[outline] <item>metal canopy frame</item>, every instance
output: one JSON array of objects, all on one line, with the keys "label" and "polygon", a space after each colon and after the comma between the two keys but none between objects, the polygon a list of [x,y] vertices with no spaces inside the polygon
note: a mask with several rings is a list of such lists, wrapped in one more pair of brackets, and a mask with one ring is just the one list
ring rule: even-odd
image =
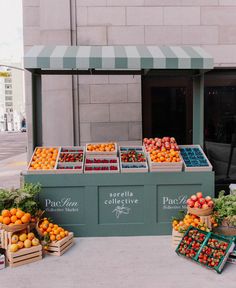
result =
[{"label": "metal canopy frame", "polygon": [[[73,69],[69,70],[54,70],[32,69],[25,69],[31,72],[32,78],[32,128],[33,137],[32,141],[33,149],[37,146],[43,146],[42,108],[42,81],[41,76],[44,75],[148,75],[152,75],[160,73],[160,71],[167,71],[166,73],[174,70],[168,69],[159,69],[147,70],[143,69],[139,70],[97,70],[93,69],[87,70],[77,70]],[[193,79],[193,144],[199,144],[203,147],[204,139],[204,74],[208,70],[188,70],[180,69],[174,71],[184,71],[192,75]]]}]

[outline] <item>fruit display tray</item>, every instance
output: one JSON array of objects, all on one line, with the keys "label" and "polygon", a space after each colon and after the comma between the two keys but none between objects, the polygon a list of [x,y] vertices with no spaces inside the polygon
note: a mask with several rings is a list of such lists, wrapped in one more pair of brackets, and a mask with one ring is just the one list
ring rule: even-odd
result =
[{"label": "fruit display tray", "polygon": [[[216,271],[217,273],[221,273],[224,267],[229,256],[234,249],[235,245],[234,241],[235,241],[234,237],[230,237],[226,238],[212,233],[213,232],[206,232],[192,226],[190,226],[184,235],[177,248],[176,249],[176,253],[181,256],[185,257],[196,262],[201,265],[209,269]],[[211,244],[215,242],[217,244]],[[220,245],[224,245],[221,248]]]},{"label": "fruit display tray", "polygon": [[[56,164],[56,173],[60,174],[61,173],[65,174],[74,173],[83,173],[84,162],[85,154],[85,148],[82,146],[64,146],[60,148],[58,160]],[[80,156],[82,153],[82,157]]]},{"label": "fruit display tray", "polygon": [[180,149],[181,155],[183,159],[184,163],[184,170],[187,171],[212,171],[212,169],[213,169],[211,164],[207,158],[205,154],[200,145],[179,145]]},{"label": "fruit display tray", "polygon": [[88,150],[88,146],[92,144],[92,145],[96,145],[107,144],[109,143],[87,143],[86,146],[86,156],[89,155],[93,156],[102,155],[106,156],[107,155],[113,156],[117,156],[118,151],[118,147],[116,142],[112,142],[115,146],[115,150],[113,151],[90,151]]},{"label": "fruit display tray", "polygon": [[67,250],[73,246],[74,242],[74,236],[73,232],[70,232],[67,236],[62,239],[58,241],[54,241],[48,244],[48,246],[47,250],[44,250],[44,253],[49,255],[58,256],[62,256]]},{"label": "fruit display tray", "polygon": [[151,154],[147,153],[148,162],[149,164],[150,172],[181,172],[183,168],[183,161],[181,156],[180,154],[181,161],[179,162],[164,162],[158,163],[160,162],[155,162],[151,161],[150,155]]},{"label": "fruit display tray", "polygon": [[[143,146],[123,146],[119,147],[119,153],[120,163],[121,173],[125,173],[148,172],[148,165],[145,151]],[[122,156],[123,153],[130,153],[129,158],[130,161],[123,161]],[[138,159],[140,156],[142,161],[137,161],[137,157]],[[135,160],[133,161],[132,162],[132,157]],[[134,151],[136,152],[134,154],[133,150]]]},{"label": "fruit display tray", "polygon": [[[41,174],[54,174],[56,170],[58,159],[60,151],[60,147],[52,146],[45,146],[41,147],[39,146],[35,148],[31,158],[28,165],[27,169],[27,173],[30,174],[36,174],[34,173]],[[30,170],[31,164],[33,160],[33,158],[36,154],[36,152],[38,148],[42,149],[44,148],[48,149],[49,148],[57,149],[58,150],[57,159],[55,161],[55,165],[53,169],[45,170],[46,169],[34,170]]]},{"label": "fruit display tray", "polygon": [[[84,167],[84,173],[87,174],[96,173],[118,173],[120,172],[119,165],[119,158],[114,156],[109,155],[103,156],[105,155],[86,155]],[[114,168],[115,166],[116,170]]]}]

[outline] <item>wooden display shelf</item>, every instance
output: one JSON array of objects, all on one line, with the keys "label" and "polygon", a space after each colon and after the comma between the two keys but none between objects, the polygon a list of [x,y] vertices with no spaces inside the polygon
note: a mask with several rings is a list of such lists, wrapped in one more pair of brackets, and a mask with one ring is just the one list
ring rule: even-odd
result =
[{"label": "wooden display shelf", "polygon": [[42,246],[40,245],[36,246],[33,246],[29,248],[23,248],[19,250],[16,252],[10,252],[8,249],[6,254],[8,263],[10,267],[15,267],[20,266],[26,264],[32,263],[38,261],[42,259]]},{"label": "wooden display shelf", "polygon": [[47,250],[44,250],[45,254],[56,256],[62,256],[74,243],[74,235],[71,231],[69,234],[69,235],[62,239],[58,241],[54,241],[49,244]]}]

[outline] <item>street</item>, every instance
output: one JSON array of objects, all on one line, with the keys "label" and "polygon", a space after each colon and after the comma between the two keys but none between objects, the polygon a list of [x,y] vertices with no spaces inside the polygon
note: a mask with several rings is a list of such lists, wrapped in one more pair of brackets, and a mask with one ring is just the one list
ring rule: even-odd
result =
[{"label": "street", "polygon": [[4,159],[6,159],[16,155],[21,154],[26,152],[27,138],[27,133],[15,132],[0,132],[0,161]]}]

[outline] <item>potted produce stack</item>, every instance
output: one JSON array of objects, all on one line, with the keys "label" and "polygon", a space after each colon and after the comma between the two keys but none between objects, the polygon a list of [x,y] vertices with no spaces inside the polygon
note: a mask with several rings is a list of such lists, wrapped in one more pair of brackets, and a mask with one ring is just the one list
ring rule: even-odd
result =
[{"label": "potted produce stack", "polygon": [[149,138],[151,139],[146,138],[145,137],[143,143],[147,153],[148,153],[148,157],[150,170],[152,172],[177,172],[182,171],[183,162],[181,156],[179,149],[179,147],[174,137],[165,137],[161,138]]},{"label": "potted produce stack", "polygon": [[144,151],[143,146],[131,146],[127,147],[119,147],[120,164],[121,168],[121,172],[129,173],[140,172],[148,172],[148,168],[146,156]]},{"label": "potted produce stack", "polygon": [[97,143],[87,144],[86,147],[86,155],[84,169],[84,173],[118,173],[119,171],[119,159],[117,156],[117,144],[112,142],[110,143]]}]

